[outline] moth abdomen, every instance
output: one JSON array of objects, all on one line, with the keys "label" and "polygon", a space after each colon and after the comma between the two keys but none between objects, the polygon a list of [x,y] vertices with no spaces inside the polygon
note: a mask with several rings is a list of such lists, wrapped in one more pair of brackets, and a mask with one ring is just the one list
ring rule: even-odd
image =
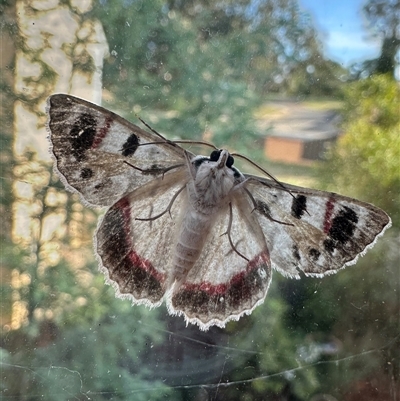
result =
[{"label": "moth abdomen", "polygon": [[211,217],[203,215],[189,207],[190,211],[185,215],[182,221],[181,228],[176,244],[174,257],[173,268],[174,270],[172,279],[179,281],[186,276],[199,257],[211,227]]}]

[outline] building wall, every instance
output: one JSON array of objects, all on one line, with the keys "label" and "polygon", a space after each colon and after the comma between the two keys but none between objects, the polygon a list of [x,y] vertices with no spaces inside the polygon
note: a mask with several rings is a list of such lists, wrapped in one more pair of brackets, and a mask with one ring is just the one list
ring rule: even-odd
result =
[{"label": "building wall", "polygon": [[290,163],[302,163],[303,149],[304,145],[301,141],[297,140],[283,138],[271,137],[267,137],[265,143],[264,152],[268,159],[272,161],[280,161]]}]

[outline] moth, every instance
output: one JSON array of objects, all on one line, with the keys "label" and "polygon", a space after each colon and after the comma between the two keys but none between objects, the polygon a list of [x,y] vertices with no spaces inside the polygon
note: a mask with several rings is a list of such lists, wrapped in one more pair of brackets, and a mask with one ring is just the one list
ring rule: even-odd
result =
[{"label": "moth", "polygon": [[234,166],[234,158],[227,150],[214,148],[209,156],[195,155],[175,141],[168,140],[155,131],[142,129],[110,111],[71,95],[56,94],[49,97],[47,111],[49,116],[48,127],[55,169],[68,190],[78,193],[86,205],[108,207],[95,232],[94,245],[100,268],[120,298],[129,298],[133,303],[156,307],[165,301],[170,315],[183,315],[187,323],[197,324],[203,331],[215,326],[223,327],[229,321],[250,313],[265,300],[273,269],[287,277],[299,279],[301,275],[323,277],[355,263],[376,241],[391,224],[389,216],[382,210],[370,204],[336,194],[284,184],[272,178],[243,174]]}]

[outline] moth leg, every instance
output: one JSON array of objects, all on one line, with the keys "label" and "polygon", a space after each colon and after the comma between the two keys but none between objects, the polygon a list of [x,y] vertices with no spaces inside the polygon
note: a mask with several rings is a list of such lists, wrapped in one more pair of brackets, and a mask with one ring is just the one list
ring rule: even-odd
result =
[{"label": "moth leg", "polygon": [[153,221],[164,215],[165,213],[169,212],[171,217],[171,215],[170,211],[174,202],[178,196],[186,186],[187,185],[184,185],[175,193],[167,207],[164,211],[155,216],[154,216],[147,218],[135,218],[135,220],[144,221]]},{"label": "moth leg", "polygon": [[[244,188],[251,197],[250,193],[246,190],[246,184],[252,181],[264,185],[268,187],[271,187],[266,183],[253,177],[251,177],[247,178],[238,184],[234,187],[235,190]],[[293,199],[296,203],[298,201],[296,197],[294,196],[290,190],[285,187],[285,185],[271,175],[269,174],[264,170],[261,171],[263,171],[274,180],[277,184],[281,186],[281,189],[289,194]],[[246,158],[247,157],[243,157],[245,159],[251,162],[251,160]],[[304,211],[310,216],[309,212],[306,210]],[[237,156],[238,156],[242,157],[243,156],[235,154]],[[286,224],[288,223],[284,223],[282,224]],[[278,222],[279,224],[279,221],[275,221]],[[257,166],[256,163],[255,166]],[[274,221],[276,220],[271,220]]]},{"label": "moth leg", "polygon": [[227,231],[221,235],[227,235],[228,237],[229,242],[234,252],[235,252],[241,257],[248,262],[251,261],[243,255],[243,254],[238,251],[233,242],[230,234],[232,225],[233,215],[232,209],[232,205],[233,204],[229,203],[229,219]]},{"label": "moth leg", "polygon": [[188,167],[190,174],[191,177],[194,182],[196,175],[196,171],[191,162],[189,155],[185,149],[184,156],[185,154],[186,163]]},{"label": "moth leg", "polygon": [[142,169],[136,166],[135,166],[128,162],[124,160],[123,162],[133,168],[139,171],[144,174],[148,174],[155,175],[161,174],[164,176],[165,173],[172,170],[183,166],[183,164],[179,164],[168,167],[161,167],[155,166],[148,169]]},{"label": "moth leg", "polygon": [[289,223],[277,220],[272,217],[269,209],[265,203],[261,204],[255,200],[250,191],[246,188],[244,188],[244,190],[252,201],[254,207],[253,211],[256,210],[258,211],[264,216],[271,221],[274,222],[281,224],[291,226],[295,226],[291,223]]},{"label": "moth leg", "polygon": [[[230,249],[226,254],[227,257],[229,255],[233,252],[237,253],[233,250],[235,249]],[[243,242],[243,239],[240,239],[240,240],[236,242],[235,247],[236,249],[238,245],[242,242]]]}]

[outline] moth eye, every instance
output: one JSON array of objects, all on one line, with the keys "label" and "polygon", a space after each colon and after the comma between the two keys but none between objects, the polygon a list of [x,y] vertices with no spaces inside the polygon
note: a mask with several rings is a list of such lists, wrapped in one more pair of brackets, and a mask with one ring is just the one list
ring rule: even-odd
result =
[{"label": "moth eye", "polygon": [[230,166],[232,167],[230,167],[232,171],[233,169],[234,174],[234,178],[240,178],[241,176],[240,172],[234,167]]},{"label": "moth eye", "polygon": [[198,158],[192,161],[192,163],[197,169],[204,161],[208,161],[210,159],[206,157],[202,157],[204,158]]},{"label": "moth eye", "polygon": [[226,165],[229,169],[230,168],[233,166],[234,163],[234,159],[230,154],[227,160]]},{"label": "moth eye", "polygon": [[214,150],[210,155],[210,161],[216,162],[217,160],[218,162],[221,152],[221,150]]}]

